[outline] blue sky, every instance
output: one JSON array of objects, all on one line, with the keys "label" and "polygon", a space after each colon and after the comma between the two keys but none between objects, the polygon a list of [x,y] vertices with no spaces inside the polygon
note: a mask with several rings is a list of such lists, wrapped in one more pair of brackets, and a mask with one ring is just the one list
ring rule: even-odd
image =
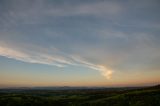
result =
[{"label": "blue sky", "polygon": [[72,86],[116,86],[143,85],[159,83],[160,79],[160,32],[160,0],[0,0],[0,75],[1,79],[0,84],[1,87],[8,86],[61,86],[65,85]]}]

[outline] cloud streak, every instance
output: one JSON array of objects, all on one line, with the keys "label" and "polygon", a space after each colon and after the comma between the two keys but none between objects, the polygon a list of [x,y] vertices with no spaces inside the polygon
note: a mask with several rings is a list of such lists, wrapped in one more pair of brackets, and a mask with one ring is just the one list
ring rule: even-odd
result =
[{"label": "cloud streak", "polygon": [[21,61],[25,62],[30,63],[42,64],[55,66],[60,67],[64,67],[70,65],[78,66],[82,66],[87,68],[91,68],[90,69],[99,71],[102,75],[108,79],[112,79],[111,78],[113,71],[111,69],[107,69],[105,66],[101,65],[97,65],[86,61],[80,57],[70,56],[67,58],[62,56],[58,56],[53,54],[41,53],[36,52],[32,53],[28,53],[20,51],[21,50],[16,50],[8,47],[0,46],[0,56],[4,56],[5,57],[10,58]]},{"label": "cloud streak", "polygon": [[40,54],[36,53],[38,54],[31,54],[33,55],[25,53],[20,51],[5,47],[0,46],[0,55],[5,57],[14,59],[25,62],[32,63],[44,64],[57,66],[58,67],[63,67],[65,66],[61,64],[70,64],[68,61],[55,57],[52,56],[52,57],[48,55],[44,55]]},{"label": "cloud streak", "polygon": [[71,4],[64,5],[60,5],[59,8],[51,8],[47,10],[49,11],[45,13],[48,13],[49,15],[60,16],[69,16],[84,15],[92,15],[96,16],[99,15],[97,16],[108,15],[116,15],[121,13],[123,9],[123,7],[120,3],[114,2],[104,1],[100,1],[100,2],[84,3],[76,4],[71,6]]},{"label": "cloud streak", "polygon": [[95,70],[99,71],[102,75],[108,79],[111,79],[112,75],[114,71],[113,70],[106,67],[102,65],[99,65],[88,62],[80,57],[78,56],[71,56],[74,61],[78,63],[78,65],[81,65],[89,68]]}]

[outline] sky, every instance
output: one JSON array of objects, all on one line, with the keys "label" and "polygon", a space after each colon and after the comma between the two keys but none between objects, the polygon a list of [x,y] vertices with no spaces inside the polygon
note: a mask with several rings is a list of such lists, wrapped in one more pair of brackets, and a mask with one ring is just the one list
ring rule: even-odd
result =
[{"label": "sky", "polygon": [[109,87],[118,86],[139,86],[159,84],[160,82],[160,5],[160,0],[0,0],[0,87],[8,87],[53,86],[105,86]]}]

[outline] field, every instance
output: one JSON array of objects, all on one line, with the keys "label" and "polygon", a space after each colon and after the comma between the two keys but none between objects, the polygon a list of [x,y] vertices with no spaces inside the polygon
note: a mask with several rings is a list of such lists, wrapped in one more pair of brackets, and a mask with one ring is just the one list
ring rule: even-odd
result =
[{"label": "field", "polygon": [[90,89],[92,88],[79,89],[73,88],[75,89],[65,89],[57,90],[59,89],[54,90],[48,89],[29,89],[25,88],[21,89],[1,89],[0,92],[0,106],[160,106],[160,86],[154,86],[154,87],[134,88],[102,88]]}]

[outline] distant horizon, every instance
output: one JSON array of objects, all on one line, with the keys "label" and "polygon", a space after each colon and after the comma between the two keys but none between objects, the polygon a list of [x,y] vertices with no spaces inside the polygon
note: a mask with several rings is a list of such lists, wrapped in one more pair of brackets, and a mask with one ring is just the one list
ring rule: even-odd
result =
[{"label": "distant horizon", "polygon": [[150,84],[143,84],[129,85],[119,85],[105,86],[106,85],[102,86],[85,86],[81,85],[83,86],[79,85],[81,86],[67,85],[62,86],[64,85],[57,85],[43,86],[0,86],[0,89],[11,88],[47,88],[52,87],[50,88],[55,87],[61,87],[59,88],[64,87],[76,87],[74,88],[79,87],[93,88],[91,87],[95,88],[93,87],[97,88],[95,87],[100,88],[102,87],[103,89],[103,87],[106,88],[119,88],[123,87],[121,88],[126,87],[150,87],[160,85],[160,83],[154,83]]}]

